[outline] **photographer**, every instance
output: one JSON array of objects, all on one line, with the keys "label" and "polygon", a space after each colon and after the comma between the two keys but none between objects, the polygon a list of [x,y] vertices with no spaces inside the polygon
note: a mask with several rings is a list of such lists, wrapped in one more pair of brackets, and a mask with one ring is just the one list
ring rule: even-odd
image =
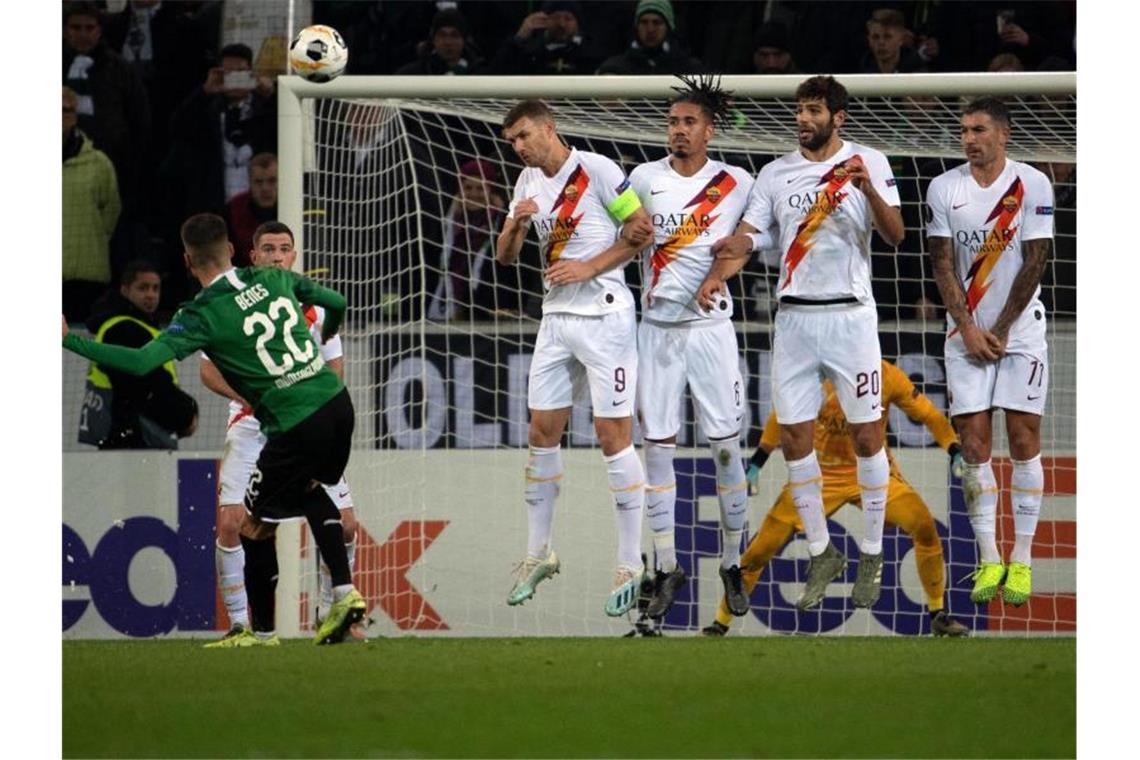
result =
[{"label": "photographer", "polygon": [[543,4],[541,10],[526,16],[515,35],[501,44],[495,57],[485,73],[516,75],[592,75],[601,59],[581,33],[582,10],[579,3],[551,0]]},{"label": "photographer", "polygon": [[178,166],[178,172],[170,176],[186,183],[180,210],[171,209],[172,219],[182,219],[187,214],[206,210],[220,212],[228,201],[238,194],[249,190],[249,164],[254,155],[265,152],[276,154],[276,97],[274,81],[253,71],[253,52],[245,44],[232,44],[222,48],[220,65],[210,69],[205,82],[185,99],[176,110],[171,121],[172,146],[171,167]]}]

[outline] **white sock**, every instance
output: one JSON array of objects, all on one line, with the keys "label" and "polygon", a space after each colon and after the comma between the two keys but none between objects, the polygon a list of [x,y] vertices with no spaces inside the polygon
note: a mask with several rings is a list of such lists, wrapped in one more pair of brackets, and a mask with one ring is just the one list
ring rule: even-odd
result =
[{"label": "white sock", "polygon": [[528,532],[527,555],[543,559],[549,555],[555,502],[560,492],[560,484],[563,474],[563,466],[560,446],[547,448],[531,446],[525,477],[525,498],[528,509]]},{"label": "white sock", "polygon": [[352,583],[340,585],[333,587],[333,597],[334,601],[338,601],[354,589],[354,585]]},{"label": "white sock", "polygon": [[974,532],[982,562],[993,563],[1001,562],[1001,556],[996,543],[996,515],[998,499],[997,481],[992,468],[991,460],[978,464],[966,463],[962,480],[969,520]]},{"label": "white sock", "polygon": [[1014,460],[1011,482],[1011,499],[1013,510],[1015,542],[1010,561],[1031,565],[1032,545],[1039,517],[1043,497],[1044,475],[1039,454],[1030,460],[1024,461]]},{"label": "white sock", "polygon": [[[319,568],[318,582],[319,592],[318,616],[322,616],[329,608],[333,602],[331,575],[326,564],[322,561]],[[345,546],[350,574],[353,568],[356,543],[355,537],[351,542],[347,542]]]},{"label": "white sock", "polygon": [[614,455],[604,457],[607,467],[609,485],[616,509],[618,537],[618,564],[634,568],[641,568],[641,531],[645,498],[645,477],[641,461],[632,445]]},{"label": "white sock", "polygon": [[885,507],[890,474],[889,462],[886,453],[885,446],[869,458],[857,457],[858,482],[861,490],[864,533],[860,548],[862,553],[874,555],[882,553],[882,541],[885,517]]},{"label": "white sock", "polygon": [[811,556],[817,556],[826,549],[830,542],[822,500],[822,474],[814,450],[809,455],[799,460],[787,462],[791,492],[796,510],[805,529]]},{"label": "white sock", "polygon": [[216,543],[215,554],[215,563],[219,589],[230,620],[230,625],[240,624],[248,628],[250,627],[247,605],[247,598],[244,582],[244,567],[245,559],[244,550],[241,545],[231,548]]},{"label": "white sock", "polygon": [[652,536],[656,559],[656,567],[665,572],[671,572],[676,566],[675,536],[675,516],[676,486],[673,462],[676,449],[676,444],[655,443],[647,441],[644,447],[647,483],[645,501],[645,508]]},{"label": "white sock", "polygon": [[740,546],[747,514],[747,483],[741,457],[739,439],[734,437],[726,440],[711,441],[710,444],[716,469],[718,500],[720,511],[722,538],[721,565],[725,569],[740,565]]}]

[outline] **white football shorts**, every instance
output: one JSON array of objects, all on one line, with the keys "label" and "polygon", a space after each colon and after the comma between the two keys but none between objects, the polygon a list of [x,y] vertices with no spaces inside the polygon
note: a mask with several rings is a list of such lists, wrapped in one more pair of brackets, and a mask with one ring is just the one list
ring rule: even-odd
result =
[{"label": "white football shorts", "polygon": [[[251,414],[244,412],[231,415],[228,422],[219,477],[219,505],[242,505],[249,480],[266,440],[261,431],[259,421]],[[352,496],[343,476],[340,481],[332,486],[324,485],[325,490],[337,508],[341,510],[352,507]]]},{"label": "white football shorts", "polygon": [[632,416],[636,394],[638,360],[635,315],[633,308],[598,316],[584,316],[566,313],[544,314],[539,328],[529,375],[528,408],[535,410],[550,410],[568,408],[588,384],[595,417],[619,418]]},{"label": "white football shorts", "polygon": [[861,303],[818,306],[781,304],[776,317],[773,344],[772,373],[772,396],[778,422],[785,425],[815,420],[823,400],[821,383],[824,377],[832,380],[842,409],[849,423],[867,423],[881,419],[881,353],[875,307]]},{"label": "white football shorts", "polygon": [[728,319],[718,319],[667,325],[642,320],[638,330],[639,369],[637,392],[637,404],[643,438],[661,441],[677,434],[681,425],[681,403],[686,384],[690,389],[698,423],[706,437],[716,439],[728,438],[739,434],[743,417],[745,389],[739,367],[739,352],[734,327]]},{"label": "white football shorts", "polygon": [[1007,354],[996,362],[977,363],[966,357],[946,357],[946,373],[951,416],[976,413],[995,408],[1007,409],[1043,416],[1048,388],[1048,348],[1043,344],[1038,352]]}]

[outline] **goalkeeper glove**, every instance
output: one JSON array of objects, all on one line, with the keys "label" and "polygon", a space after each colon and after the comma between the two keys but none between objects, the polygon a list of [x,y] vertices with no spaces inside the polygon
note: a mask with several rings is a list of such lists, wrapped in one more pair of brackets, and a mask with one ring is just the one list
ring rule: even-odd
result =
[{"label": "goalkeeper glove", "polygon": [[948,448],[948,454],[951,460],[951,473],[956,478],[962,478],[965,470],[965,464],[961,452],[961,448],[959,444],[955,443]]},{"label": "goalkeeper glove", "polygon": [[764,451],[761,447],[757,447],[750,459],[746,474],[749,495],[756,495],[758,492],[758,483],[760,471],[769,457],[769,453]]}]

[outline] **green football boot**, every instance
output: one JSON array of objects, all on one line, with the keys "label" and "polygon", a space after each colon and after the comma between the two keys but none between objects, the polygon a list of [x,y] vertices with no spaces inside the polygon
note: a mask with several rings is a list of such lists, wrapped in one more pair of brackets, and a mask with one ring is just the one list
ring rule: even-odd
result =
[{"label": "green football boot", "polygon": [[975,604],[987,604],[994,599],[1006,576],[1006,566],[1000,562],[982,562],[976,571],[967,577],[976,580],[970,597]]},{"label": "green football boot", "polygon": [[1027,602],[1031,594],[1031,585],[1032,572],[1030,566],[1017,562],[1010,562],[1002,591],[1005,603],[1015,606],[1020,606]]},{"label": "green football boot", "polygon": [[280,646],[280,640],[275,634],[267,638],[260,638],[247,628],[235,626],[225,637],[218,641],[205,644],[203,648],[241,648],[263,646]]},{"label": "green football boot", "polygon": [[345,635],[353,625],[360,622],[364,617],[367,607],[366,601],[357,590],[354,588],[339,600],[335,601],[329,609],[327,615],[320,625],[313,641],[316,645],[341,643]]}]

